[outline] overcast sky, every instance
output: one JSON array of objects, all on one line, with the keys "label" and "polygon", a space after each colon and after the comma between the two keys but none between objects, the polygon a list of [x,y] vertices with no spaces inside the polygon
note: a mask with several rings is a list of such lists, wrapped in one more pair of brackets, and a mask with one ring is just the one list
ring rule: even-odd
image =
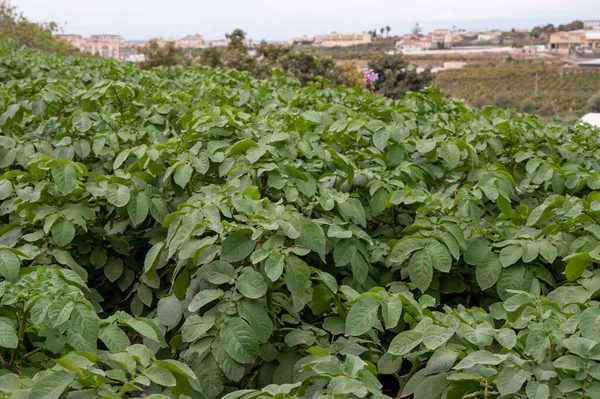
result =
[{"label": "overcast sky", "polygon": [[560,24],[576,19],[600,19],[600,0],[362,0],[161,0],[12,0],[12,4],[30,20],[42,22],[56,21],[63,25],[65,33],[78,33],[85,36],[98,33],[112,33],[121,35],[128,40],[147,39],[154,37],[178,38],[191,33],[201,33],[207,39],[218,39],[237,27],[244,29],[253,40],[286,40],[292,36],[306,34],[310,36],[331,31],[346,32],[360,32],[389,25],[393,34],[407,33],[417,20],[426,32],[436,28],[463,28],[468,30],[524,28],[547,23]]}]

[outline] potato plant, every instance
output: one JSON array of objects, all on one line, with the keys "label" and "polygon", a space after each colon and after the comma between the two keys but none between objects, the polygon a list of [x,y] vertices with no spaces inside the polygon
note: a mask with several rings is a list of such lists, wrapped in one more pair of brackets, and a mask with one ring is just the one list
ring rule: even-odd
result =
[{"label": "potato plant", "polygon": [[243,72],[180,66],[142,71],[132,65],[97,59],[50,55],[2,42],[0,56],[0,397],[12,398],[270,398],[597,398],[600,391],[600,273],[595,269],[600,259],[600,135],[592,127],[541,123],[534,117],[499,109],[472,110],[459,102],[446,102],[435,88],[392,101],[358,88],[333,87],[323,78],[304,87],[275,69],[270,80],[257,80]]}]

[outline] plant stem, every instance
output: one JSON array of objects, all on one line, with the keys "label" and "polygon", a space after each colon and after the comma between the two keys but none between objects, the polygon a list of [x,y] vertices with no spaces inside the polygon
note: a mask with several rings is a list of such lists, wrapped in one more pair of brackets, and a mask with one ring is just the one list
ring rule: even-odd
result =
[{"label": "plant stem", "polygon": [[[418,370],[420,359],[417,359],[413,364],[410,371],[405,380],[405,382],[404,386],[406,386],[406,384],[411,378]],[[400,399],[402,396],[403,391],[404,387],[399,387],[399,390],[395,398],[396,399]]]},{"label": "plant stem", "polygon": [[125,118],[123,111],[123,105],[121,100],[116,89],[115,90],[114,86],[112,87],[118,102],[120,115],[121,115],[123,125],[126,125]]},{"label": "plant stem", "polygon": [[267,302],[267,307],[270,312],[273,312],[273,301],[272,299],[273,291],[270,287],[267,291],[267,296],[266,294]]},{"label": "plant stem", "polygon": [[395,215],[394,208],[390,208],[391,224],[392,230],[395,238],[397,239],[398,237],[396,229],[395,220]]},{"label": "plant stem", "polygon": [[[470,398],[475,398],[482,394],[481,390],[467,395],[462,396],[463,399]],[[485,395],[485,390],[484,393]]]},{"label": "plant stem", "polygon": [[[325,286],[331,294],[332,295],[332,299],[334,302],[337,308],[337,310],[340,316],[345,320],[347,316],[347,313],[336,293],[331,290],[327,284],[324,284]],[[318,279],[322,281],[320,278]]]},{"label": "plant stem", "polygon": [[[331,293],[333,294],[333,300],[336,305],[337,308],[340,316],[344,319],[346,319],[347,315],[347,313],[341,302],[335,293]],[[328,287],[327,287],[328,289],[330,288]]]},{"label": "plant stem", "polygon": [[22,315],[19,321],[18,339],[18,343],[17,348],[14,349],[11,358],[8,368],[9,370],[13,370],[15,363],[17,359],[17,354],[19,347],[20,344],[22,343],[25,332],[27,320],[27,315],[25,310],[22,310]]},{"label": "plant stem", "polygon": [[374,219],[378,220],[387,224],[391,224],[389,225],[393,224],[388,220],[382,217],[378,216],[374,216]]},{"label": "plant stem", "polygon": [[551,336],[549,336],[550,344],[548,356],[548,361],[551,362],[552,360],[555,347]]},{"label": "plant stem", "polygon": [[23,360],[29,357],[42,350],[44,348],[40,346],[29,352],[21,357],[21,360]]}]

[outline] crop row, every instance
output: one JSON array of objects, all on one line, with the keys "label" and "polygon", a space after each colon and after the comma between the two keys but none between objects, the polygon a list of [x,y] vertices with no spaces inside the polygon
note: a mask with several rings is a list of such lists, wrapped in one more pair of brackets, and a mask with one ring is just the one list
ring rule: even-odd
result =
[{"label": "crop row", "polygon": [[524,103],[532,103],[538,111],[550,105],[555,111],[580,111],[585,109],[587,101],[600,90],[600,71],[562,71],[553,66],[535,65],[513,65],[511,66],[483,66],[467,67],[463,69],[442,71],[437,76],[436,83],[444,93],[456,98],[461,98],[472,104],[480,105],[484,103],[493,104],[499,95],[506,96],[510,102],[504,106],[520,110]]}]

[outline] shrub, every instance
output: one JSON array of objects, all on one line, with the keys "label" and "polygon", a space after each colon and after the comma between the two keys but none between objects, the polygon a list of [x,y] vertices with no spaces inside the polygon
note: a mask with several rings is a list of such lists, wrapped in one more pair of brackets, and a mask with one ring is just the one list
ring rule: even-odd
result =
[{"label": "shrub", "polygon": [[556,115],[553,105],[552,107],[552,104],[547,104],[540,110],[540,114],[546,116]]},{"label": "shrub", "polygon": [[591,97],[588,101],[587,107],[590,112],[600,112],[600,92]]},{"label": "shrub", "polygon": [[198,63],[214,68],[219,67],[223,67],[222,54],[222,50],[218,48],[214,47],[210,47],[201,51],[197,60]]},{"label": "shrub", "polygon": [[521,112],[532,113],[534,113],[536,110],[536,106],[534,102],[530,100],[527,100],[521,104],[520,109]]},{"label": "shrub", "polygon": [[190,62],[184,56],[182,49],[175,46],[174,42],[167,42],[164,46],[160,46],[156,40],[152,40],[147,45],[138,47],[140,52],[145,55],[145,61],[140,66],[144,69],[148,69],[160,66],[171,66],[176,65],[187,64]]},{"label": "shrub", "polygon": [[354,62],[344,62],[341,66],[341,70],[340,75],[342,80],[345,85],[353,87],[360,87],[364,86],[363,76],[362,75],[356,66]]},{"label": "shrub", "polygon": [[244,37],[243,32],[236,31],[227,37],[234,38],[226,49],[214,49],[210,48],[202,51],[199,58],[199,63],[213,67],[220,67],[248,71],[254,76],[260,79],[265,79],[271,77],[275,68],[282,70],[286,75],[294,77],[304,84],[314,81],[320,76],[336,84],[341,84],[343,81],[340,69],[330,57],[324,57],[312,52],[300,51],[293,46],[285,44],[275,44],[262,42],[255,48],[256,56],[251,56],[242,41]]},{"label": "shrub", "polygon": [[431,73],[428,69],[419,74],[415,69],[410,67],[407,61],[400,55],[392,55],[384,54],[369,62],[369,68],[374,70],[378,74],[379,78],[374,84],[375,91],[380,94],[393,99],[397,99],[401,98],[409,91],[417,92],[430,85],[433,80]]},{"label": "shrub", "polygon": [[500,94],[495,97],[494,101],[494,105],[501,108],[509,108],[511,104],[510,100],[506,94]]}]

